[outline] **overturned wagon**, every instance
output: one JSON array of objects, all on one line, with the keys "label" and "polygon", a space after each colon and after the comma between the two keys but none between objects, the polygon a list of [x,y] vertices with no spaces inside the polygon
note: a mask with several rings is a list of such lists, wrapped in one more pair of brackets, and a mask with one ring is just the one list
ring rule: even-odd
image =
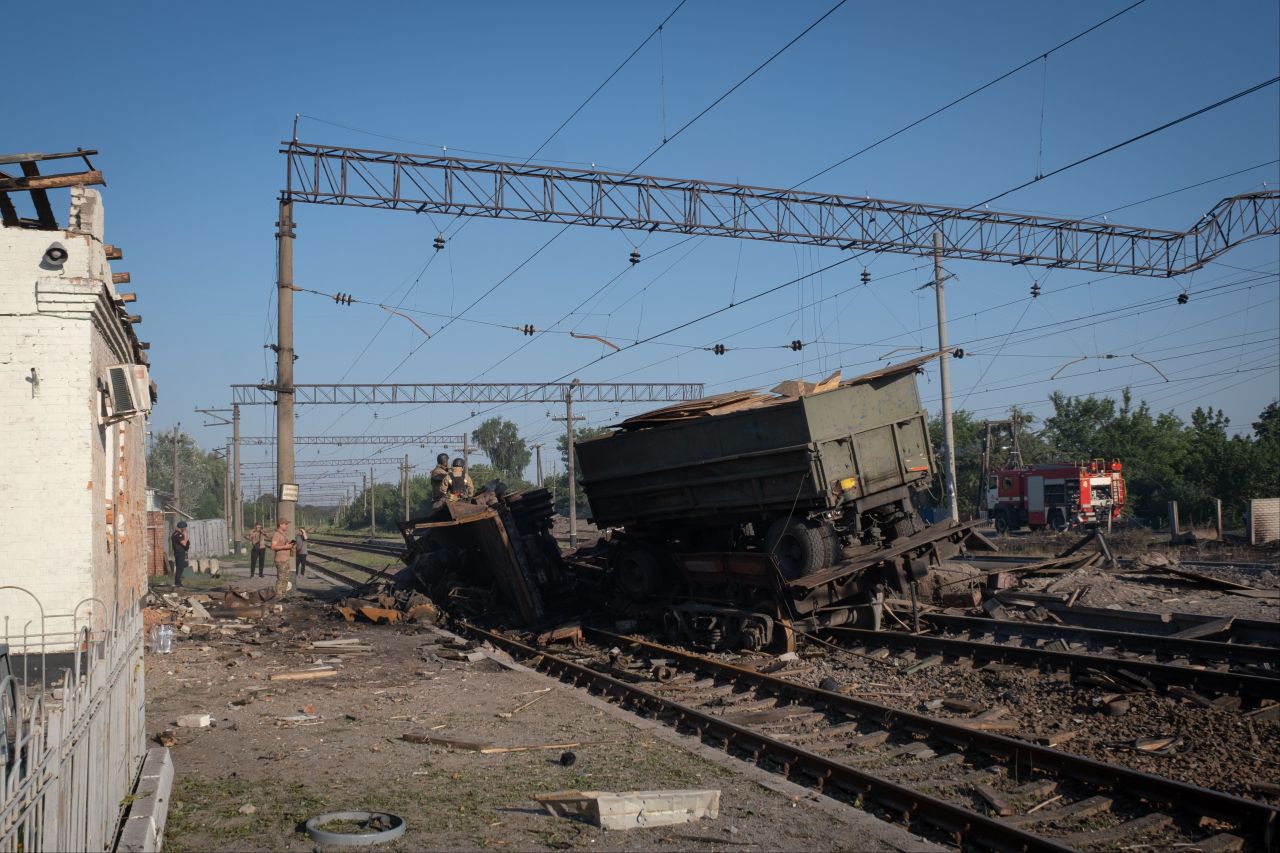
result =
[{"label": "overturned wagon", "polygon": [[659,410],[623,422],[609,435],[577,445],[577,457],[595,525],[613,529],[605,541],[578,556],[606,569],[616,590],[632,600],[676,599],[666,614],[675,629],[703,645],[759,645],[772,641],[777,625],[802,629],[823,624],[878,624],[886,590],[908,594],[933,564],[956,553],[971,535],[970,525],[924,523],[920,511],[929,502],[935,464],[915,378],[927,356],[843,382],[837,376],[821,383],[787,382],[769,393],[735,392]]}]

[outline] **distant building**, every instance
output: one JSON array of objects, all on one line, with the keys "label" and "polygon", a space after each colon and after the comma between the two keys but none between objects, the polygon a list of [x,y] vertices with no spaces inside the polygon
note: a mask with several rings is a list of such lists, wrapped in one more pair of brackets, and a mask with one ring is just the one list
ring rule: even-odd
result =
[{"label": "distant building", "polygon": [[0,635],[40,634],[42,606],[45,633],[60,633],[91,621],[96,630],[110,625],[115,614],[137,606],[146,588],[146,426],[156,391],[148,376],[146,356],[127,306],[134,297],[118,293],[115,283],[127,281],[127,274],[113,274],[108,258],[121,253],[104,243],[104,209],[98,191],[73,185],[67,226],[58,227],[44,193],[31,192],[39,218],[18,219],[12,200],[22,194],[2,190],[22,180],[0,165],[0,347],[0,586],[13,585],[25,590],[0,589]]}]

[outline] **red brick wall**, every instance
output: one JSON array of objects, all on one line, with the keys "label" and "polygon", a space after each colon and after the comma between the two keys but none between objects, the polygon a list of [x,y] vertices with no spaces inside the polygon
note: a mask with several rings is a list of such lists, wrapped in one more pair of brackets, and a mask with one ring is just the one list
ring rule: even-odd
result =
[{"label": "red brick wall", "polygon": [[146,558],[147,574],[150,576],[166,574],[166,529],[163,511],[146,511]]}]

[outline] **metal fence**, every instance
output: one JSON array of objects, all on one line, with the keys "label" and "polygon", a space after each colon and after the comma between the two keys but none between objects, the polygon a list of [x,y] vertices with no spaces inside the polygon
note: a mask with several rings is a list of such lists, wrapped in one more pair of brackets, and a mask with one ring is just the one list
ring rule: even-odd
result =
[{"label": "metal fence", "polygon": [[[3,779],[0,783],[0,850],[6,853],[50,851],[104,851],[113,849],[122,809],[137,777],[145,749],[143,653],[144,629],[140,609],[136,608],[111,620],[104,618],[100,601],[82,602],[69,617],[70,632],[44,632],[54,617],[43,617],[38,633],[5,625],[3,641],[7,647],[8,672],[0,665],[0,748],[3,752]],[[31,594],[20,587],[0,587],[3,595]]]}]

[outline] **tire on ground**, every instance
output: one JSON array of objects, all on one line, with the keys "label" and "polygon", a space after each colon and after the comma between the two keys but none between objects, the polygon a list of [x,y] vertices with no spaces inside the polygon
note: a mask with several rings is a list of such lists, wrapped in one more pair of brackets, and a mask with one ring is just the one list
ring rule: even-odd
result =
[{"label": "tire on ground", "polygon": [[785,578],[794,579],[813,573],[831,564],[833,548],[831,541],[823,532],[821,527],[811,525],[805,521],[782,517],[772,523],[766,536],[766,548],[774,555]]}]

